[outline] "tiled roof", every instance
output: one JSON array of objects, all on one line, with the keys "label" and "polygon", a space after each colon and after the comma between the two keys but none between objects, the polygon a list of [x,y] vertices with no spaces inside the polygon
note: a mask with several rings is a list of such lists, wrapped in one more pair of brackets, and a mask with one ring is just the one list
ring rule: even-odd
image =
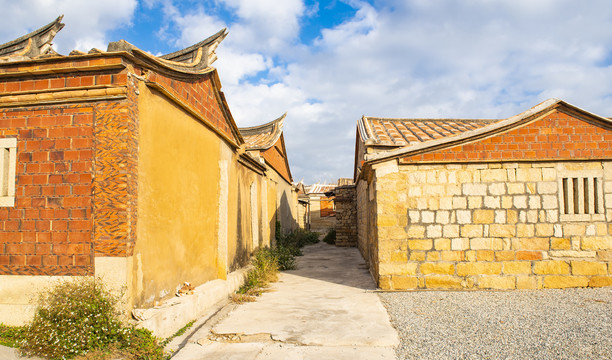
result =
[{"label": "tiled roof", "polygon": [[400,147],[458,135],[465,132],[477,129],[498,121],[499,120],[449,119],[401,119],[369,117],[363,116],[360,120],[358,124],[361,137],[366,145]]},{"label": "tiled roof", "polygon": [[[430,137],[426,140],[406,142],[404,145],[384,151],[378,151],[364,155],[365,161],[378,160],[420,152],[435,148],[439,149],[489,137],[516,127],[557,107],[563,106],[570,110],[587,115],[608,126],[612,127],[610,119],[602,117],[555,98],[551,98],[519,114],[506,119],[496,120],[413,120],[405,119],[401,121],[417,122],[438,121],[465,122],[470,128],[443,136]],[[358,123],[360,134],[367,145],[378,145],[377,140],[384,136],[378,133],[385,132],[386,128],[394,124],[386,124],[377,128],[370,124],[365,116]],[[402,136],[397,132],[392,135],[387,135],[387,139],[398,139]],[[381,119],[383,123],[398,120]],[[378,137],[370,135],[375,133]],[[374,133],[371,129],[376,129]]]},{"label": "tiled roof", "polygon": [[317,193],[324,193],[333,190],[338,186],[334,184],[313,184],[311,185],[305,186],[305,190],[306,194]]},{"label": "tiled roof", "polygon": [[272,121],[262,125],[252,127],[238,128],[243,137],[246,145],[247,150],[264,150],[268,149],[274,145],[282,134],[283,122],[286,116],[286,113],[280,117]]}]

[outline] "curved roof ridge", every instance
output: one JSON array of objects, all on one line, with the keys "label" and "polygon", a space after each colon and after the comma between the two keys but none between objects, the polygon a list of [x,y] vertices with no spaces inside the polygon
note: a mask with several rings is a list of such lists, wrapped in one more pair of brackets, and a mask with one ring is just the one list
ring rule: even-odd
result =
[{"label": "curved roof ridge", "polygon": [[238,128],[244,138],[247,146],[247,150],[266,150],[273,146],[278,140],[282,134],[282,130],[287,113],[285,113],[278,118],[264,124],[250,127]]},{"label": "curved roof ridge", "polygon": [[146,58],[158,65],[175,70],[180,72],[194,74],[201,74],[211,71],[211,65],[217,58],[215,50],[220,43],[227,35],[227,29],[223,28],[222,30],[200,42],[184,49],[168,54],[161,56],[156,56],[149,53],[124,40],[108,43],[107,52],[118,52],[123,51]]},{"label": "curved roof ridge", "polygon": [[158,57],[162,59],[174,61],[179,62],[186,62],[185,55],[189,55],[200,48],[215,45],[215,47],[228,35],[227,28],[224,28],[219,31],[213,35],[189,47],[164,55]]},{"label": "curved roof ridge", "polygon": [[60,15],[55,20],[40,28],[9,42],[0,45],[0,62],[11,61],[16,61],[30,59],[50,52],[54,53],[52,47],[52,42],[55,36],[66,24],[61,23],[64,15]]}]

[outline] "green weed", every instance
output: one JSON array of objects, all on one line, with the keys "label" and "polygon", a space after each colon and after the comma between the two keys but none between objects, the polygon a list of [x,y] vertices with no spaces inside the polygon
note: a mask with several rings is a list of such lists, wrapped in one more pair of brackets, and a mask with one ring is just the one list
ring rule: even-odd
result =
[{"label": "green weed", "polygon": [[105,354],[114,356],[118,355],[127,359],[164,359],[163,349],[149,330],[126,326],[121,322],[118,307],[119,298],[107,290],[100,279],[86,278],[61,283],[41,294],[33,321],[27,326],[21,348],[26,354],[40,356],[51,359],[68,359],[80,356],[86,359],[104,358]]},{"label": "green weed", "polygon": [[331,229],[325,236],[323,239],[324,242],[328,244],[334,245],[335,244],[336,236],[336,231],[335,229]]}]

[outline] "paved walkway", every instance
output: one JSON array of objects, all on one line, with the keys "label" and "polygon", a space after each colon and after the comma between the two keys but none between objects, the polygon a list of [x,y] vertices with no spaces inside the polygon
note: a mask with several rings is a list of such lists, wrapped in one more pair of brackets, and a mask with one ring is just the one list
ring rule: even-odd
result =
[{"label": "paved walkway", "polygon": [[279,281],[254,302],[226,307],[216,318],[195,326],[191,333],[175,341],[174,346],[179,348],[172,358],[176,360],[201,359],[349,359],[395,359],[394,348],[399,342],[397,333],[390,324],[389,318],[377,295],[369,291],[376,288],[357,249],[353,248],[338,248],[322,243],[305,247],[303,257],[298,257],[298,269],[281,273]]}]

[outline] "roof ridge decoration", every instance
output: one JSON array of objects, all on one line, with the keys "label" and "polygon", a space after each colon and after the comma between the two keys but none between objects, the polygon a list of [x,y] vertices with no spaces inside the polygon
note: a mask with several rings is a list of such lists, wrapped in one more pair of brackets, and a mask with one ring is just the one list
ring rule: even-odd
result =
[{"label": "roof ridge decoration", "polygon": [[126,52],[144,57],[160,65],[183,73],[200,74],[209,72],[212,64],[217,58],[215,51],[218,46],[228,33],[227,28],[223,28],[222,30],[198,43],[184,49],[158,57],[144,51],[124,40],[109,43],[107,52]]},{"label": "roof ridge decoration", "polygon": [[0,45],[0,62],[7,62],[27,60],[37,57],[47,55],[57,55],[52,46],[52,42],[55,36],[66,24],[61,23],[64,15],[63,14],[50,23],[42,27],[16,39]]},{"label": "roof ridge decoration", "polygon": [[521,113],[505,119],[490,123],[482,127],[462,132],[458,134],[424,142],[409,145],[388,151],[382,151],[375,153],[365,155],[365,161],[379,161],[398,156],[405,156],[409,154],[419,153],[430,150],[438,150],[455,146],[487,138],[512,129],[524,123],[539,119],[543,115],[547,114],[554,109],[562,105],[569,107],[572,110],[580,112],[594,118],[600,122],[612,127],[612,120],[595,114],[556,98],[551,98]]},{"label": "roof ridge decoration", "polygon": [[249,127],[239,128],[239,130],[245,141],[247,150],[266,150],[272,147],[282,135],[282,130],[287,113],[284,113],[282,116],[267,123],[261,125]]}]

